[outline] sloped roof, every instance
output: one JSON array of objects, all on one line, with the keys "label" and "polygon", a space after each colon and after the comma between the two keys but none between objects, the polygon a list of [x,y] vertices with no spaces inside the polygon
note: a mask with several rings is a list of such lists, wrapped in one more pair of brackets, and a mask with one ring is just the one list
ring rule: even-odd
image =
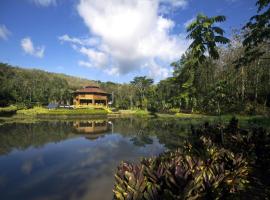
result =
[{"label": "sloped roof", "polygon": [[99,87],[97,86],[87,86],[81,89],[76,90],[74,93],[91,93],[106,94],[110,94],[106,92]]}]

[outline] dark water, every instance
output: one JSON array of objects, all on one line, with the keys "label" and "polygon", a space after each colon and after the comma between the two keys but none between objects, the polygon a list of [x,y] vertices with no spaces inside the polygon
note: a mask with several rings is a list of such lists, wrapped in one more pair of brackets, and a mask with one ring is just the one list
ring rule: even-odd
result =
[{"label": "dark water", "polygon": [[20,200],[38,200],[53,199],[111,200],[113,195],[112,191],[114,179],[114,174],[119,163],[123,160],[138,162],[141,157],[147,157],[154,156],[168,149],[173,149],[182,145],[183,141],[190,131],[190,125],[196,123],[203,123],[203,121],[197,122],[188,120],[170,119],[149,119],[128,118],[124,119],[112,119],[65,121],[47,121],[25,124],[19,123],[7,124],[0,126],[0,200],[7,200],[13,199]]},{"label": "dark water", "polygon": [[0,126],[0,200],[17,199],[33,199],[37,200],[52,199],[66,199],[111,200],[113,195],[112,191],[114,179],[113,176],[119,163],[123,160],[138,162],[141,157],[148,157],[157,155],[167,149],[181,145],[185,136],[189,130],[190,122],[185,120],[181,122],[173,120],[141,119],[114,119],[71,121],[48,121],[25,124],[18,123],[8,124]]}]

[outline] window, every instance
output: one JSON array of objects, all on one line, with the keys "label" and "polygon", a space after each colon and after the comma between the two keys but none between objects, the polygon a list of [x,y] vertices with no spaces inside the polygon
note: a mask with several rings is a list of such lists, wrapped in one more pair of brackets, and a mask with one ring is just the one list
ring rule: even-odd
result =
[{"label": "window", "polygon": [[92,99],[80,99],[80,105],[87,105],[92,104]]}]

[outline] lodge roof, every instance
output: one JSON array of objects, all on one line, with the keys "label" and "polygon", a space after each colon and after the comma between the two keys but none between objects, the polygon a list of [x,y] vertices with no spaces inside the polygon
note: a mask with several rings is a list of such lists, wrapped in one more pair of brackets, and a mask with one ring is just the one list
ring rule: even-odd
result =
[{"label": "lodge roof", "polygon": [[91,93],[106,94],[110,94],[104,91],[104,90],[97,86],[93,86],[89,85],[90,86],[86,86],[83,88],[77,90],[73,93],[87,93],[91,94]]}]

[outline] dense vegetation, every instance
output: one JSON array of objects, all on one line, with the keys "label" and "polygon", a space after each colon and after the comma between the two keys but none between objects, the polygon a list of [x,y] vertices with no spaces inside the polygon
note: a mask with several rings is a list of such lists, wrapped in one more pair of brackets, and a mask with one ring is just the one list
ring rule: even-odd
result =
[{"label": "dense vegetation", "polygon": [[64,103],[68,101],[72,98],[72,91],[81,87],[84,85],[93,84],[93,82],[88,80],[65,75],[46,72],[41,70],[31,69],[24,69],[16,67],[13,67],[7,64],[0,63],[0,106],[5,106],[14,104],[23,106],[40,105],[46,105],[50,102],[60,102]]},{"label": "dense vegetation", "polygon": [[115,106],[124,109],[135,107],[139,107],[162,111],[179,111],[179,110],[192,112],[196,111],[208,113],[240,113],[242,112],[250,114],[259,113],[267,113],[270,105],[270,70],[269,66],[270,62],[270,14],[269,1],[261,0],[257,2],[258,10],[256,15],[239,31],[233,31],[231,41],[224,37],[224,31],[215,24],[225,21],[225,16],[208,17],[200,13],[194,22],[187,27],[188,37],[192,42],[189,48],[179,61],[172,63],[174,69],[173,76],[161,81],[157,84],[153,85],[153,80],[146,77],[135,77],[133,81],[129,84],[119,85],[112,83],[108,83],[104,85],[114,91],[115,97]]},{"label": "dense vegetation", "polygon": [[221,24],[226,20],[225,16],[208,17],[200,13],[195,20],[187,28],[188,37],[192,42],[190,46],[180,60],[172,63],[173,71],[173,76],[154,84],[153,79],[146,77],[136,77],[130,83],[120,84],[110,82],[90,81],[64,75],[44,72],[40,70],[30,70],[14,68],[5,64],[0,64],[0,106],[5,106],[19,103],[24,105],[35,104],[40,104],[45,105],[51,102],[70,102],[72,95],[72,91],[86,85],[94,83],[98,84],[107,91],[111,93],[112,106],[118,109],[147,109],[152,112],[195,112],[219,114],[230,113],[263,114],[269,113],[270,101],[270,40],[269,21],[270,15],[269,0],[259,0],[257,3],[257,12],[243,28],[241,31],[233,31],[231,41],[224,36],[224,30],[216,25]]},{"label": "dense vegetation", "polygon": [[[150,85],[152,81],[145,78],[135,78],[141,82],[134,85],[138,88],[144,85],[144,90],[137,90],[140,94],[140,105],[155,110],[165,110],[169,108],[178,108],[190,111],[213,112],[220,114],[226,112],[245,112],[249,113],[266,112],[270,104],[270,23],[270,0],[258,0],[256,5],[258,6],[257,15],[253,16],[240,33],[235,34],[231,41],[224,37],[224,31],[214,23],[225,21],[225,16],[208,17],[200,13],[187,29],[189,37],[192,41],[189,48],[179,61],[172,64],[174,68],[174,76],[159,83],[156,87]],[[114,199],[118,200],[141,199],[149,200],[164,199],[253,199],[268,199],[270,192],[269,172],[270,159],[269,155],[270,135],[261,128],[254,128],[250,130],[243,130],[238,127],[238,120],[233,118],[227,127],[220,124],[211,126],[208,122],[202,127],[197,129],[191,127],[192,134],[178,150],[172,150],[153,158],[146,158],[137,164],[125,162],[120,164],[115,175]],[[226,45],[225,47],[218,46],[218,43]],[[155,101],[151,102],[152,97]]]},{"label": "dense vegetation", "polygon": [[238,128],[238,122],[234,117],[226,128],[219,124],[210,126],[207,122],[200,128],[196,129],[192,128],[192,133],[183,146],[176,150],[170,151],[153,158],[144,159],[138,164],[134,164],[123,162],[119,167],[115,176],[114,199],[120,200],[125,199],[206,199],[246,199],[250,197],[254,199],[266,199],[269,194],[270,184],[268,179],[269,175],[269,170],[267,167],[270,163],[269,151],[270,137],[263,129],[255,128],[251,131],[244,130]]}]

